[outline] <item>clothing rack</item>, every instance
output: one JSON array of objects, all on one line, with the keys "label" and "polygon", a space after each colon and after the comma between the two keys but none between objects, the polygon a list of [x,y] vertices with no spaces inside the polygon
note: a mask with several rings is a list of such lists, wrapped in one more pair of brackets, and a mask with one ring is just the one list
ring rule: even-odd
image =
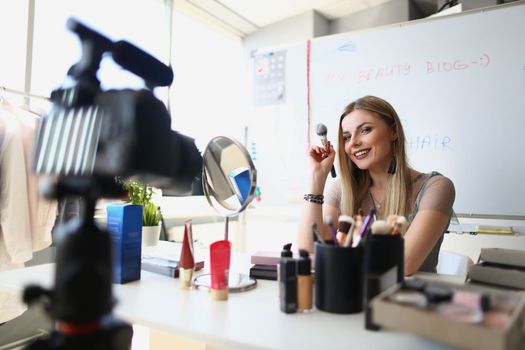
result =
[{"label": "clothing rack", "polygon": [[16,94],[31,98],[35,98],[44,100],[49,101],[50,101],[50,98],[44,96],[31,94],[5,87],[0,85],[0,91],[4,91],[10,93]]}]

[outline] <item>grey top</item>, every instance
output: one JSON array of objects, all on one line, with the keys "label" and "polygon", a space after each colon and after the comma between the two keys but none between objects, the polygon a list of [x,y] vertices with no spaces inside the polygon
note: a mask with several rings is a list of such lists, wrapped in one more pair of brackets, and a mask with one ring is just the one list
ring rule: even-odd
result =
[{"label": "grey top", "polygon": [[[455,189],[451,180],[437,172],[426,173],[422,173],[414,179],[413,189],[412,208],[407,218],[409,225],[420,210],[436,210],[441,212],[449,217],[449,223],[453,213],[452,207],[455,199]],[[418,271],[429,272],[436,272],[439,252],[447,226],[427,257]],[[337,208],[341,208],[341,182],[339,178],[328,187],[325,195],[325,203]],[[368,195],[363,201],[360,207],[366,212],[374,207],[372,199]]]}]

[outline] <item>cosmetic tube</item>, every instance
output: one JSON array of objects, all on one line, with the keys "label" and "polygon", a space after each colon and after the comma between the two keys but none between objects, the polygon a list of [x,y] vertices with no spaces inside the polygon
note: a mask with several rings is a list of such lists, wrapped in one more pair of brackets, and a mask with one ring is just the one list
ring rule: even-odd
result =
[{"label": "cosmetic tube", "polygon": [[279,291],[280,305],[280,311],[287,313],[293,313],[297,311],[297,260],[289,257],[285,257],[280,259],[279,269],[280,269]]},{"label": "cosmetic tube", "polygon": [[311,262],[308,251],[302,249],[299,251],[300,257],[298,263],[297,290],[297,308],[299,312],[306,312],[312,310],[313,294],[313,278],[311,272]]},{"label": "cosmetic tube", "polygon": [[181,253],[179,261],[179,273],[180,287],[183,289],[190,289],[192,285],[193,274],[195,265],[193,249],[193,242],[192,233],[191,220],[185,221],[185,227]]},{"label": "cosmetic tube", "polygon": [[210,245],[210,259],[211,281],[211,294],[213,299],[218,300],[228,300],[228,281],[230,264],[231,246],[231,242],[227,240],[221,240],[215,242]]}]

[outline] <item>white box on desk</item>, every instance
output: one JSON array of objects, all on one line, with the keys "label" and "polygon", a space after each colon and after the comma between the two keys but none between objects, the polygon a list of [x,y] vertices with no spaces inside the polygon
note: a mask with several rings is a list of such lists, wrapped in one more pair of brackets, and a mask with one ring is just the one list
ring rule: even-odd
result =
[{"label": "white box on desk", "polygon": [[471,281],[487,283],[500,286],[522,289],[525,289],[525,251],[520,250],[493,248],[483,248],[481,251],[478,263],[469,267],[468,277]]},{"label": "white box on desk", "polygon": [[400,304],[388,300],[388,297],[400,289],[402,285],[397,285],[385,291],[372,300],[373,316],[373,321],[382,327],[389,329],[409,332],[453,346],[464,349],[489,350],[516,350],[521,349],[525,342],[525,296],[516,293],[470,285],[460,285],[432,282],[432,284],[463,290],[478,291],[483,291],[493,296],[516,298],[516,306],[511,315],[508,325],[503,329],[496,329],[477,324],[463,323],[443,316],[430,310]]},{"label": "white box on desk", "polygon": [[479,259],[481,261],[509,265],[525,268],[525,250],[506,249],[500,248],[482,248]]},{"label": "white box on desk", "polygon": [[525,289],[525,271],[521,270],[517,270],[510,268],[504,268],[485,265],[482,263],[476,264],[469,267],[467,277],[470,281],[475,282],[485,283],[498,286],[521,289]]}]

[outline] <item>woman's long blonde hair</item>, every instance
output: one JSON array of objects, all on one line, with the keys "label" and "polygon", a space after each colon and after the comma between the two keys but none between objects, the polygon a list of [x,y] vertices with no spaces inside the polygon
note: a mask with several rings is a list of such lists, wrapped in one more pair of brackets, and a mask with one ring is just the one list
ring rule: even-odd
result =
[{"label": "woman's long blonde hair", "polygon": [[342,119],[355,110],[366,110],[382,119],[397,135],[397,139],[392,142],[392,160],[395,165],[395,172],[389,176],[384,202],[378,216],[384,218],[391,214],[402,215],[407,215],[410,208],[409,204],[412,192],[412,184],[405,146],[405,137],[400,120],[395,110],[386,100],[373,96],[364,96],[346,106],[339,122],[338,145],[338,156],[341,178],[342,193],[341,202],[341,214],[354,215],[359,209],[361,204],[369,194],[369,189],[372,183],[368,170],[361,170],[353,163],[345,152],[343,136],[341,125]]}]

